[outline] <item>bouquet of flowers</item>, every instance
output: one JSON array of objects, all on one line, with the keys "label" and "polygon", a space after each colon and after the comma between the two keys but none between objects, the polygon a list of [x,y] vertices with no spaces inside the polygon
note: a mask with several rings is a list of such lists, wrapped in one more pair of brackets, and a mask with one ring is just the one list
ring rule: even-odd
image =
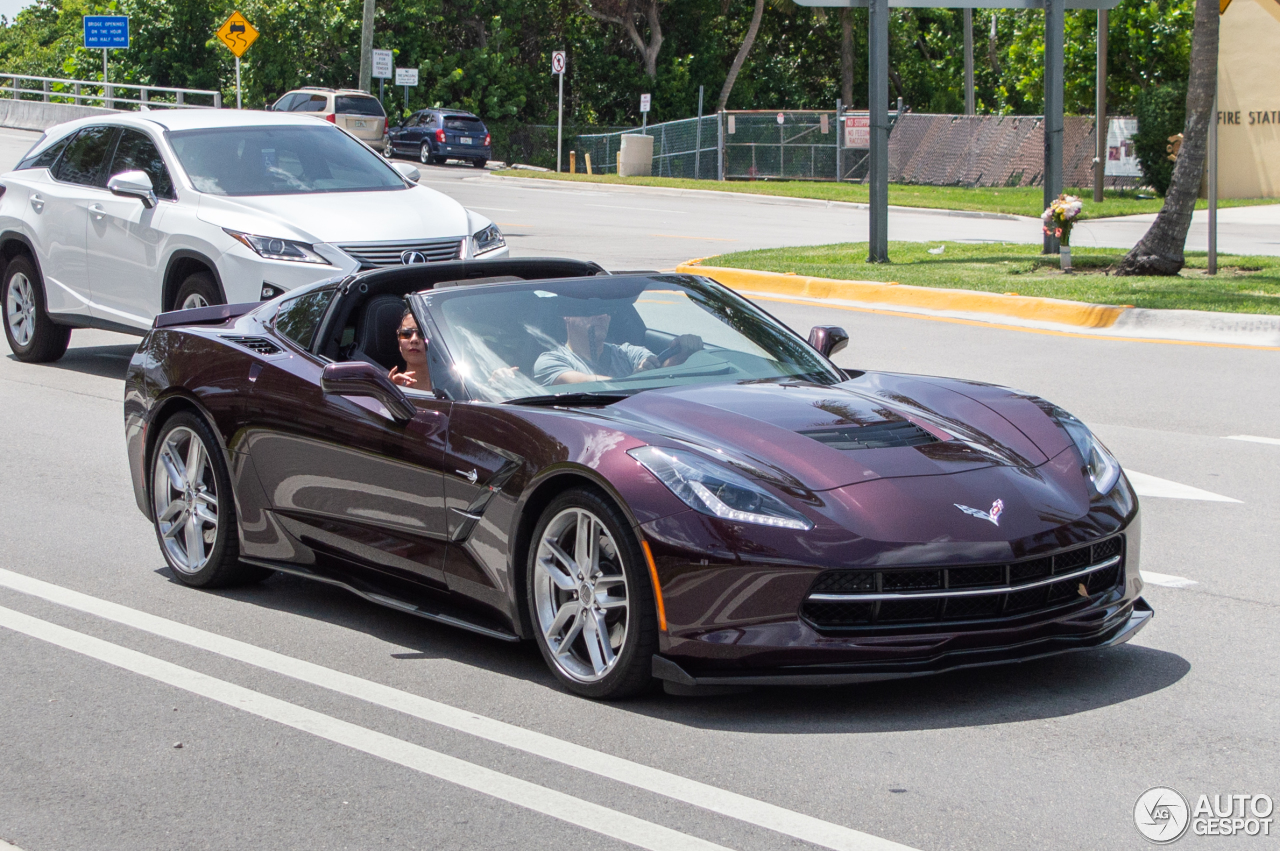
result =
[{"label": "bouquet of flowers", "polygon": [[1059,195],[1042,214],[1043,228],[1045,234],[1058,238],[1062,246],[1070,246],[1070,233],[1074,223],[1082,211],[1082,203],[1079,197],[1066,195]]}]

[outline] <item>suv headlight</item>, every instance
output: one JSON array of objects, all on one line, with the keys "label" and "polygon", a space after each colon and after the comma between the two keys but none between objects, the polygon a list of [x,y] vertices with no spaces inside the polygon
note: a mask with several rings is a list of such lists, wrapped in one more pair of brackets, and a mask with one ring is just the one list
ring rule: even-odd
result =
[{"label": "suv headlight", "polygon": [[329,261],[315,252],[310,244],[288,240],[242,233],[223,228],[226,233],[262,257],[267,259],[325,264],[330,265]]},{"label": "suv headlight", "polygon": [[629,450],[629,454],[653,474],[688,506],[700,512],[731,521],[807,531],[813,528],[813,524],[748,478],[689,452],[651,446]]},{"label": "suv headlight", "polygon": [[473,234],[473,256],[478,256],[506,246],[505,240],[500,230],[496,224],[490,224],[489,226]]},{"label": "suv headlight", "polygon": [[1121,465],[1083,422],[1061,408],[1054,406],[1051,415],[1066,431],[1084,459],[1086,470],[1098,493],[1104,495],[1112,489],[1120,477]]}]

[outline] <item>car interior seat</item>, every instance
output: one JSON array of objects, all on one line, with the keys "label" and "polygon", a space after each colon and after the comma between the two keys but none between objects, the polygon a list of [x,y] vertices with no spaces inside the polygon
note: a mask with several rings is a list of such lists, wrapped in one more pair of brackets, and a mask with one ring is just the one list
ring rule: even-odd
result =
[{"label": "car interior seat", "polygon": [[403,368],[404,364],[399,352],[399,346],[396,333],[401,321],[406,305],[402,297],[390,294],[384,294],[371,297],[364,306],[360,319],[357,323],[356,346],[351,358],[369,362],[389,370],[393,367]]}]

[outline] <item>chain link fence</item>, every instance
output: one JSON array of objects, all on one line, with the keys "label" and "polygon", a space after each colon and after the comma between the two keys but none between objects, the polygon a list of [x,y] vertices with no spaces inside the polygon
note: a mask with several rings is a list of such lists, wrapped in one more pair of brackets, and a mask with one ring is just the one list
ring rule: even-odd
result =
[{"label": "chain link fence", "polygon": [[586,155],[590,154],[593,173],[616,173],[618,155],[622,135],[648,135],[654,139],[653,176],[719,180],[719,115],[697,118],[686,119],[613,133],[581,135],[577,136],[573,149],[577,151],[577,169],[584,174],[586,170]]}]

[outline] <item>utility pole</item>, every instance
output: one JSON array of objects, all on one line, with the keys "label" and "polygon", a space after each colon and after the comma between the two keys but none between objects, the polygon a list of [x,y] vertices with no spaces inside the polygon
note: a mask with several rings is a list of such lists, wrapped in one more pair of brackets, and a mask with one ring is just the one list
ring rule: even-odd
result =
[{"label": "utility pole", "polygon": [[364,0],[360,48],[359,87],[362,91],[371,92],[372,68],[372,50],[374,29],[375,7],[375,0]]},{"label": "utility pole", "polygon": [[887,247],[888,143],[888,56],[889,0],[869,0],[869,35],[868,39],[870,151],[869,156],[869,211],[870,217],[868,263],[889,263]]},{"label": "utility pole", "polygon": [[1101,8],[1097,13],[1096,108],[1095,134],[1096,138],[1096,152],[1093,201],[1100,204],[1104,199],[1104,183],[1106,162],[1108,153],[1108,133],[1109,127],[1106,102],[1109,11]]},{"label": "utility pole", "polygon": [[[1062,192],[1064,69],[1064,0],[1045,0],[1044,75],[1044,109],[1043,122],[1045,153],[1044,178],[1044,207],[1048,207]],[[1045,233],[1042,254],[1055,254],[1059,252],[1059,240],[1051,233]]]}]

